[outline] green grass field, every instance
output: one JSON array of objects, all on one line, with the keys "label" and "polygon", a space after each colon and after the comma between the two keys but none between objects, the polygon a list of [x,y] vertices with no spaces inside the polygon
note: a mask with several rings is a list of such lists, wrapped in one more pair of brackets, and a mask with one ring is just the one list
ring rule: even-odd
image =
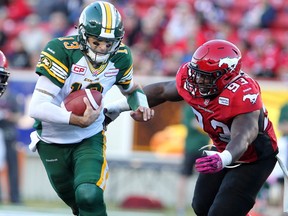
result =
[{"label": "green grass field", "polygon": [[[17,216],[21,215],[28,216],[71,216],[71,211],[64,203],[58,202],[31,201],[26,201],[20,205],[0,204],[0,216]],[[107,205],[108,216],[136,216],[134,215],[140,216],[175,216],[176,214],[175,209],[171,208],[166,208],[162,210],[135,209],[123,209],[113,204],[109,203]],[[191,216],[195,215],[192,209],[187,207],[187,215]]]},{"label": "green grass field", "polygon": [[[0,216],[20,216],[18,215],[25,216],[72,216],[71,210],[62,202],[48,202],[36,200],[31,201],[26,201],[20,205],[0,204]],[[116,204],[107,203],[107,208],[108,216],[136,216],[134,215],[141,216],[175,216],[176,212],[174,208],[167,208],[160,210],[136,209],[125,209],[119,208]],[[272,206],[267,206],[266,210],[260,214],[256,214],[263,216],[279,216],[288,215],[287,213],[283,213],[280,207]],[[193,210],[187,205],[186,214],[188,216],[195,216]]]}]

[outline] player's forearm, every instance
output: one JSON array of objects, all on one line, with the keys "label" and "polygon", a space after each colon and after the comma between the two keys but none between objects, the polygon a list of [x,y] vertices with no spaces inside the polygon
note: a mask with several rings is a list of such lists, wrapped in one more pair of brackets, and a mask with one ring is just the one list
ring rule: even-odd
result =
[{"label": "player's forearm", "polygon": [[244,154],[247,149],[249,145],[248,141],[240,137],[243,137],[239,135],[239,137],[236,137],[229,142],[226,148],[227,152],[228,150],[232,156],[232,163],[240,159],[243,154]]},{"label": "player's forearm", "polygon": [[226,148],[231,154],[233,158],[233,162],[237,161],[244,153],[247,149],[250,144],[255,140],[259,132],[258,121],[260,110],[249,113],[240,115],[236,117],[233,121],[231,128],[231,140],[228,144]]},{"label": "player's forearm", "polygon": [[148,100],[149,106],[152,107],[159,105],[167,101],[169,101],[174,102],[183,100],[183,99],[178,93],[176,86],[176,82],[174,81],[167,81],[165,82],[161,82],[148,85],[143,88]]},{"label": "player's forearm", "polygon": [[36,90],[35,90],[33,94],[30,102],[29,111],[29,116],[35,119],[47,122],[69,124],[69,121],[71,113],[64,109],[50,102],[52,97]]},{"label": "player's forearm", "polygon": [[65,124],[69,124],[69,121],[71,113],[62,108],[47,102],[45,103],[39,104],[36,106],[31,106],[29,112],[29,116],[35,119],[47,122],[60,123]]},{"label": "player's forearm", "polygon": [[167,99],[165,97],[165,90],[164,86],[158,83],[154,83],[156,84],[151,84],[144,87],[143,90],[147,98],[149,106],[152,107],[154,107],[167,101]]}]

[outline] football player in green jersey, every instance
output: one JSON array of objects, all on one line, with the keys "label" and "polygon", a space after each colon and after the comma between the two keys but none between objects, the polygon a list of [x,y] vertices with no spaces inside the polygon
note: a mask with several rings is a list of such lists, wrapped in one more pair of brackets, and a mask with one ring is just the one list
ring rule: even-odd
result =
[{"label": "football player in green jersey", "polygon": [[66,110],[62,105],[65,98],[72,92],[81,89],[95,89],[101,92],[104,98],[108,90],[114,85],[118,86],[123,95],[127,97],[128,104],[134,112],[142,115],[144,122],[154,117],[154,110],[149,108],[146,97],[140,86],[133,81],[133,64],[130,49],[122,43],[124,29],[120,14],[116,8],[110,3],[102,1],[97,1],[85,7],[79,18],[78,35],[58,38],[51,40],[42,51],[37,65],[36,72],[39,76],[30,102],[29,115],[35,119],[34,130],[31,134],[31,142],[29,146],[32,151],[37,150],[44,165],[51,184],[58,195],[67,205],[71,207],[74,215],[89,216],[107,216],[103,195],[108,175],[108,167],[105,155],[106,142],[103,124],[105,118],[103,106],[94,111],[88,101],[84,98],[86,109],[83,116],[78,116]]}]

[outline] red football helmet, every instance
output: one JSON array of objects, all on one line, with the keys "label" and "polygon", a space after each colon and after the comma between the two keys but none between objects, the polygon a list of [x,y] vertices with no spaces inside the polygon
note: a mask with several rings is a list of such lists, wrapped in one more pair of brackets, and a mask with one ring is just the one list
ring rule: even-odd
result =
[{"label": "red football helmet", "polygon": [[193,97],[200,97],[209,98],[219,94],[225,87],[228,84],[240,73],[242,58],[240,50],[233,44],[229,42],[224,40],[217,40],[211,40],[205,43],[198,48],[193,55],[190,64],[188,64],[188,77],[186,81],[186,87]]},{"label": "red football helmet", "polygon": [[6,58],[2,51],[0,49],[0,97],[5,91],[8,83],[7,82],[10,74],[7,69],[8,67],[8,63]]}]

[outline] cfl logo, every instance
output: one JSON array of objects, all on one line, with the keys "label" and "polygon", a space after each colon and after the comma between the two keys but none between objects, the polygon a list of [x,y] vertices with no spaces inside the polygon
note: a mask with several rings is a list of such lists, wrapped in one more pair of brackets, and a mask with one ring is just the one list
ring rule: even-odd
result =
[{"label": "cfl logo", "polygon": [[72,66],[72,72],[77,74],[84,75],[87,69],[86,67],[74,64]]}]

